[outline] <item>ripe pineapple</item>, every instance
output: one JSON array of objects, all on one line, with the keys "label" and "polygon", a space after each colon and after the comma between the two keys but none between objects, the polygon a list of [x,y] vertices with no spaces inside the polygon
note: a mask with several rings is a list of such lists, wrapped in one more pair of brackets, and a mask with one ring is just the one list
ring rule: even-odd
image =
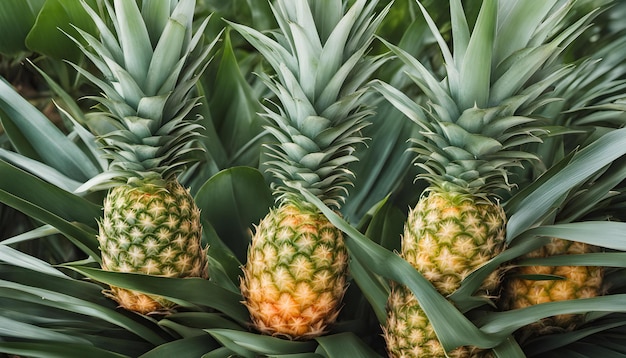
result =
[{"label": "ripe pineapple", "polygon": [[352,174],[346,166],[355,160],[353,147],[363,141],[360,131],[365,125],[364,120],[371,112],[367,107],[364,83],[382,62],[382,57],[366,57],[374,32],[384,14],[373,16],[377,1],[357,0],[350,8],[347,1],[278,0],[272,8],[280,29],[274,40],[250,28],[235,24],[231,25],[261,52],[276,72],[276,78],[262,75],[265,82],[282,104],[275,109],[265,108],[267,117],[271,123],[267,128],[279,142],[268,146],[270,159],[266,164],[275,181],[273,187],[277,198],[276,206],[258,225],[250,246],[241,282],[241,290],[254,327],[263,333],[291,339],[307,339],[323,334],[336,319],[346,286],[347,253],[341,231],[333,226],[317,208],[304,200],[299,190],[307,189],[336,211],[342,205]]},{"label": "ripe pineapple", "polygon": [[[388,44],[389,48],[404,62],[406,73],[422,91],[426,99],[413,99],[388,84],[379,81],[374,85],[390,102],[420,126],[422,137],[414,139],[417,163],[424,171],[418,178],[428,181],[429,187],[409,214],[402,239],[401,256],[409,262],[445,296],[454,293],[466,277],[504,249],[506,218],[497,195],[510,189],[512,185],[509,181],[512,167],[520,166],[522,161],[538,161],[536,155],[522,151],[525,144],[538,141],[535,135],[541,132],[532,113],[551,101],[549,87],[569,70],[555,61],[560,50],[559,46],[578,33],[575,25],[552,37],[545,36],[551,28],[557,29],[563,12],[551,11],[554,2],[544,4],[541,9],[527,2],[484,0],[471,35],[460,0],[450,1],[454,52],[450,50],[426,10],[419,4],[443,53],[446,77],[442,81],[415,58],[396,46]],[[469,357],[487,355],[491,352],[471,347],[459,347],[451,352],[445,352],[427,316],[409,289],[394,282],[388,302],[388,319],[383,328],[389,354],[393,357],[442,357],[446,356]],[[484,281],[477,294],[487,297],[497,296],[501,273],[496,269]],[[419,103],[428,103],[427,109]],[[517,19],[514,23],[505,19]]]},{"label": "ripe pineapple", "polygon": [[[199,210],[189,192],[177,180],[177,175],[192,158],[188,155],[195,150],[192,143],[198,135],[198,125],[186,118],[198,101],[191,92],[195,82],[205,66],[211,46],[202,46],[201,34],[209,19],[192,35],[192,23],[196,0],[165,1],[143,0],[141,10],[135,1],[114,0],[113,4],[106,2],[106,8],[115,29],[109,29],[94,11],[84,6],[100,30],[100,40],[78,30],[90,48],[78,45],[105,77],[102,81],[76,65],[77,70],[99,87],[103,93],[103,97],[95,97],[106,116],[110,118],[117,129],[102,136],[105,154],[109,162],[109,170],[89,183],[92,187],[111,187],[104,201],[104,212],[99,224],[100,230],[98,238],[102,256],[102,269],[171,277],[208,277],[206,250],[201,243],[201,228]],[[117,287],[112,287],[108,294],[124,308],[145,314],[172,309],[174,304],[164,299]]]},{"label": "ripe pineapple", "polygon": [[[504,284],[504,291],[502,295],[502,305],[504,309],[516,309],[542,303],[596,297],[602,293],[603,273],[603,268],[598,266],[520,266],[512,271]],[[580,322],[583,316],[567,314],[545,318],[520,330],[521,338],[536,335],[573,330]],[[525,258],[540,258],[558,255],[572,255],[599,252],[599,247],[583,243],[554,238],[548,244],[526,255]],[[540,275],[533,279],[532,275]]]}]

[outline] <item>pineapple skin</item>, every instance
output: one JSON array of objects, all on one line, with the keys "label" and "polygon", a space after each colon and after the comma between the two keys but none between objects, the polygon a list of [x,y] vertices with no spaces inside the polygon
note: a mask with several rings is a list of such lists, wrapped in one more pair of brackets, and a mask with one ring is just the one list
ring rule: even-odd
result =
[{"label": "pineapple skin", "polygon": [[249,310],[254,328],[263,333],[287,339],[298,340],[310,339],[325,333],[328,326],[334,323],[339,313],[341,301],[345,292],[348,255],[342,232],[331,224],[325,216],[314,208],[287,202],[276,208],[272,209],[257,227],[248,251],[248,260],[243,269],[244,276],[241,280],[241,291],[244,297],[244,303]]},{"label": "pineapple skin", "polygon": [[[602,295],[602,289],[604,269],[598,266],[521,266],[512,270],[511,275],[505,280],[501,303],[504,310],[517,309],[543,303],[596,297]],[[518,333],[523,337],[575,330],[582,320],[584,315],[565,314],[545,318],[521,329]],[[557,255],[572,255],[599,252],[599,247],[579,242],[565,240],[556,238],[552,238],[550,243],[524,256],[526,258],[539,258]],[[563,279],[549,280],[539,280],[525,279],[516,275],[552,275],[561,277]]]},{"label": "pineapple skin", "polygon": [[[104,214],[99,223],[100,230],[98,238],[101,251],[103,269],[108,271],[138,273],[159,276],[184,278],[189,277],[208,278],[208,262],[206,248],[201,244],[202,231],[200,217],[200,211],[189,192],[177,180],[173,179],[164,183],[166,184],[141,181],[118,186],[110,190],[104,202]],[[145,314],[170,310],[175,304],[163,298],[112,286],[106,293],[126,309]]]},{"label": "pineapple skin", "polygon": [[[456,192],[448,192],[432,189],[418,203],[409,213],[402,240],[401,256],[420,272],[444,296],[452,294],[469,274],[498,254],[504,249],[505,215],[501,207],[487,200]],[[388,351],[390,357],[445,357],[446,355],[427,317],[412,292],[404,286],[394,283],[387,305],[388,315],[387,321],[383,329]],[[452,357],[480,357],[489,356],[490,352],[471,347],[460,347],[447,354]],[[485,281],[481,288],[483,294],[490,295],[498,288],[500,280],[499,270],[495,270]]]}]

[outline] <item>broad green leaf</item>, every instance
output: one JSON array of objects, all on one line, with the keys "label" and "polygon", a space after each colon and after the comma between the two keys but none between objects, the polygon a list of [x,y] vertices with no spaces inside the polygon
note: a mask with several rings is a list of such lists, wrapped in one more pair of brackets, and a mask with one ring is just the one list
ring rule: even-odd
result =
[{"label": "broad green leaf", "polygon": [[101,214],[101,207],[90,202],[85,199],[60,189],[16,168],[0,160],[0,170],[4,173],[0,177],[0,202],[10,206],[39,221],[50,225],[56,228],[88,255],[96,260],[99,260],[98,247],[95,228],[97,224],[97,219]]},{"label": "broad green leaf", "polygon": [[225,329],[208,329],[206,331],[227,347],[231,349],[240,348],[246,351],[259,353],[265,355],[293,354],[313,351],[316,347],[316,342],[310,341],[291,341],[269,336],[240,331],[236,331]]},{"label": "broad green leaf", "polygon": [[0,342],[0,351],[10,354],[14,354],[20,356],[24,356],[40,358],[58,358],[79,357],[102,358],[128,358],[130,357],[101,349],[88,345],[82,345],[54,342]]},{"label": "broad green leaf", "polygon": [[69,192],[74,192],[82,183],[66,176],[57,170],[41,162],[8,150],[0,148],[0,159],[24,170],[59,188]]},{"label": "broad green leaf", "polygon": [[157,358],[166,357],[189,358],[197,358],[210,351],[215,349],[219,346],[208,337],[205,335],[194,337],[181,339],[171,342],[163,344],[148,352],[140,356],[139,358]]},{"label": "broad green leaf", "polygon": [[203,219],[208,221],[212,224],[219,236],[241,262],[245,262],[246,252],[250,237],[250,231],[253,225],[258,223],[261,218],[265,216],[274,202],[269,188],[262,175],[258,170],[247,167],[233,167],[220,172],[207,181],[198,191],[195,198]]},{"label": "broad green leaf", "polygon": [[355,335],[349,332],[325,336],[317,337],[316,340],[325,353],[325,356],[330,357],[360,357],[364,358],[371,357],[382,357],[374,351]]},{"label": "broad green leaf", "polygon": [[[69,60],[76,64],[81,57],[80,51],[76,46],[65,34],[69,34],[77,39],[78,34],[73,26],[77,27],[93,35],[97,33],[96,27],[91,20],[82,6],[80,1],[72,0],[46,0],[40,12],[32,29],[26,39],[26,43],[29,49],[46,55],[56,59]],[[97,8],[96,0],[86,0],[86,3],[93,8]]]},{"label": "broad green leaf", "polygon": [[149,68],[151,59],[153,55],[153,51],[149,35],[137,4],[133,1],[115,0],[114,2],[116,14],[115,14],[119,28],[117,29],[121,47],[124,57],[124,66],[134,81],[142,88]]},{"label": "broad green leaf", "polygon": [[475,105],[479,107],[483,108],[487,105],[490,93],[491,59],[495,39],[497,16],[497,0],[484,0],[477,21],[471,36],[459,70],[459,105],[461,110],[469,108]]},{"label": "broad green leaf", "polygon": [[549,225],[545,225],[530,229],[523,233],[522,236],[554,237],[591,244],[616,250],[626,251],[626,223],[606,221],[596,221],[592,222],[578,222],[565,224]]},{"label": "broad green leaf", "polygon": [[0,244],[0,262],[5,262],[10,264],[46,274],[60,277],[67,278],[64,274],[51,266],[48,263],[37,258],[26,254],[7,246],[3,240],[3,244]]},{"label": "broad green leaf", "polygon": [[26,37],[33,26],[38,13],[43,6],[46,0],[5,0],[0,2],[0,31],[3,35],[0,38],[0,53],[9,56],[15,56],[21,52],[25,52],[28,50],[25,44]]},{"label": "broad green leaf", "polygon": [[539,304],[520,309],[501,312],[489,312],[476,319],[475,322],[481,327],[481,331],[490,334],[511,334],[520,327],[533,323],[542,318],[563,314],[577,314],[591,312],[626,312],[626,295],[622,294],[609,295],[585,299],[552,302]]},{"label": "broad green leaf", "polygon": [[514,338],[515,337],[510,336],[501,344],[493,348],[493,353],[499,358],[526,358],[526,356],[522,350],[518,343]]},{"label": "broad green leaf", "polygon": [[203,134],[207,137],[203,142],[211,156],[221,170],[236,165],[244,165],[257,166],[260,148],[259,135],[263,132],[261,118],[257,113],[261,110],[257,96],[245,78],[233,48],[230,32],[225,33],[224,42],[221,46],[221,56],[214,61],[199,81],[199,92],[206,98],[200,112],[205,117],[201,122],[207,130]]},{"label": "broad green leaf", "polygon": [[608,133],[576,153],[566,167],[556,173],[545,181],[542,185],[526,195],[517,206],[517,210],[509,219],[507,226],[507,243],[534,224],[548,212],[552,210],[554,203],[574,187],[585,181],[601,169],[626,153],[626,128],[621,128]]},{"label": "broad green leaf", "polygon": [[0,295],[7,295],[12,298],[24,300],[28,302],[38,302],[42,305],[77,313],[100,319],[104,321],[118,326],[156,345],[166,342],[160,333],[160,334],[152,328],[139,322],[134,319],[111,308],[107,307],[72,296],[58,292],[25,285],[19,283],[0,280]]},{"label": "broad green leaf", "polygon": [[62,133],[53,123],[31,104],[23,98],[4,80],[0,80],[0,121],[16,150],[20,153],[33,159],[41,161],[56,169],[67,176],[75,180],[83,181],[87,180],[99,172],[93,163],[79,147]]},{"label": "broad green leaf", "polygon": [[50,341],[67,344],[72,343],[78,344],[81,343],[87,345],[90,343],[85,339],[62,333],[52,330],[12,320],[12,319],[0,316],[0,336],[4,337],[28,339],[38,341]]},{"label": "broad green leaf", "polygon": [[65,265],[63,266],[76,271],[94,280],[115,286],[164,297],[182,306],[193,307],[199,305],[213,308],[240,322],[245,322],[249,319],[247,309],[241,304],[242,297],[207,280],[196,278],[171,278],[132,273],[111,272],[83,266]]},{"label": "broad green leaf", "polygon": [[544,19],[550,10],[555,4],[557,0],[550,0],[539,3],[534,3],[525,1],[507,2],[503,2],[498,11],[498,26],[493,57],[493,65],[496,66],[503,60],[516,51],[527,46],[536,29]]},{"label": "broad green leaf", "polygon": [[171,321],[187,327],[201,329],[224,328],[234,330],[244,330],[246,329],[226,318],[221,314],[217,313],[201,312],[178,312],[167,316],[167,317],[159,322],[160,324],[166,321]]},{"label": "broad green leaf", "polygon": [[210,248],[208,255],[209,257],[209,270],[212,281],[221,286],[234,292],[239,292],[239,280],[242,273],[241,268],[242,264],[237,258],[231,250],[221,239],[217,234],[211,224],[203,219],[203,236]]}]

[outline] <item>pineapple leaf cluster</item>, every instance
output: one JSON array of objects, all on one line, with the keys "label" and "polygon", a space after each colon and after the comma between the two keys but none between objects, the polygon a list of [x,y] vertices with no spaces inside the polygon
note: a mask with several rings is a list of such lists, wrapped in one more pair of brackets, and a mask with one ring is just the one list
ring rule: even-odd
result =
[{"label": "pineapple leaf cluster", "polygon": [[[192,143],[199,135],[200,125],[189,119],[190,113],[197,104],[199,98],[193,95],[193,90],[200,74],[206,67],[211,49],[219,38],[207,45],[203,44],[203,32],[210,18],[206,18],[193,33],[192,28],[194,1],[169,2],[145,1],[141,9],[132,2],[116,1],[114,8],[109,2],[105,2],[109,19],[114,28],[109,28],[106,20],[84,3],[84,7],[98,28],[100,35],[99,39],[82,30],[77,29],[88,46],[83,46],[79,40],[74,41],[102,74],[103,80],[79,66],[73,66],[102,91],[103,97],[89,97],[102,105],[104,115],[111,119],[115,129],[100,136],[104,146],[105,158],[111,162],[104,180],[114,177],[122,182],[135,178],[169,179],[181,172],[184,166],[195,160],[190,153],[202,149]],[[89,185],[97,185],[97,181],[92,181]]]},{"label": "pineapple leaf cluster", "polygon": [[372,114],[372,109],[367,104],[366,88],[364,84],[384,61],[382,56],[368,56],[375,31],[383,19],[386,11],[382,11],[374,17],[373,13],[378,2],[358,1],[341,17],[342,1],[336,1],[315,5],[303,0],[292,2],[279,2],[272,10],[280,29],[273,39],[254,29],[236,24],[231,24],[263,55],[274,71],[273,76],[262,72],[261,78],[280,102],[280,105],[265,105],[265,116],[272,124],[266,127],[279,143],[268,145],[270,160],[264,164],[276,179],[275,188],[280,200],[298,199],[301,187],[311,191],[328,205],[338,208],[345,202],[347,186],[351,185],[353,174],[347,166],[358,159],[353,154],[356,146],[364,141],[361,131],[367,124],[364,119]]}]

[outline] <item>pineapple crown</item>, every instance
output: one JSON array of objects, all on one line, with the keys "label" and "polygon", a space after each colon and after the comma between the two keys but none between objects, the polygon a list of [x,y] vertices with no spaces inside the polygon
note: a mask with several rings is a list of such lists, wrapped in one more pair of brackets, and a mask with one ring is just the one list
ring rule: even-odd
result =
[{"label": "pineapple crown", "polygon": [[276,139],[278,143],[268,146],[270,160],[265,164],[276,180],[274,188],[278,201],[302,201],[300,190],[305,188],[331,207],[339,208],[347,196],[347,186],[352,184],[353,173],[346,166],[357,159],[353,154],[355,145],[364,142],[361,131],[367,124],[365,120],[373,111],[365,104],[367,99],[365,83],[369,77],[384,61],[384,56],[367,56],[374,32],[388,11],[389,5],[375,17],[374,11],[378,1],[357,0],[346,10],[346,2],[339,0],[324,1],[302,0],[279,0],[271,7],[280,29],[271,33],[271,37],[243,25],[231,25],[260,52],[275,71],[275,76],[271,77],[265,74],[258,75],[280,101],[280,105],[271,103],[271,108],[264,105],[265,115],[271,124],[266,128]]},{"label": "pineapple crown", "polygon": [[81,0],[83,6],[100,31],[99,39],[77,28],[76,29],[89,46],[84,46],[77,40],[73,39],[84,53],[104,76],[103,80],[74,64],[76,70],[100,88],[103,93],[101,97],[90,97],[99,103],[105,115],[111,119],[115,129],[101,136],[105,156],[109,161],[109,170],[90,182],[91,188],[98,185],[105,187],[127,182],[131,178],[166,180],[176,175],[186,165],[194,160],[190,154],[200,148],[192,144],[199,135],[200,125],[187,118],[199,99],[192,94],[198,78],[208,64],[209,53],[219,36],[209,45],[202,45],[202,34],[210,18],[205,19],[193,34],[192,24],[196,0],[143,0],[140,8],[136,1],[119,0],[104,2],[113,29],[91,8]]},{"label": "pineapple crown", "polygon": [[521,166],[521,161],[540,161],[537,156],[522,149],[531,142],[541,142],[541,136],[549,133],[549,127],[542,127],[537,110],[559,99],[551,91],[552,87],[572,70],[571,66],[565,65],[557,60],[563,49],[584,31],[591,13],[568,25],[566,19],[573,2],[560,6],[558,0],[540,2],[484,0],[471,35],[461,0],[450,0],[453,49],[449,49],[434,22],[422,5],[418,4],[441,50],[445,64],[446,77],[441,81],[414,57],[402,49],[383,40],[392,51],[404,64],[405,73],[421,90],[428,102],[427,107],[420,104],[421,99],[411,99],[398,89],[377,80],[374,85],[388,100],[421,128],[421,137],[412,139],[415,144],[416,162],[425,172],[417,177],[427,180],[434,187],[480,195],[490,194],[499,189],[511,190],[512,185],[509,181],[510,167]]}]

